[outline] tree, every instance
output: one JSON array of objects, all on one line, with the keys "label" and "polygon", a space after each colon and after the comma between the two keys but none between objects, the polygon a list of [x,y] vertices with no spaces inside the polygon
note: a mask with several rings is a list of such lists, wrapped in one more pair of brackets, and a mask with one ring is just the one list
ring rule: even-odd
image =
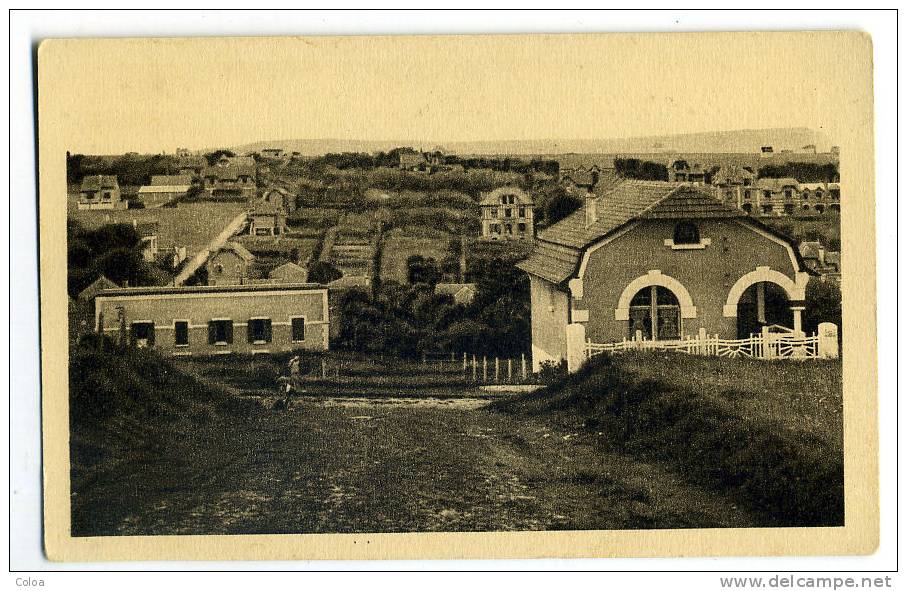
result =
[{"label": "tree", "polygon": [[562,187],[558,186],[558,190],[555,190],[548,200],[544,203],[542,211],[542,217],[547,225],[551,225],[563,219],[583,206],[583,200],[576,196],[568,192]]},{"label": "tree", "polygon": [[412,255],[407,260],[408,281],[412,284],[426,284],[433,287],[440,281],[441,273],[438,263],[432,258],[426,258],[419,255]]},{"label": "tree", "polygon": [[318,261],[310,267],[308,277],[309,281],[322,284],[326,284],[342,277],[343,273],[325,261]]},{"label": "tree", "polygon": [[204,156],[209,166],[214,165],[222,156],[226,156],[231,158],[235,157],[235,153],[230,150],[226,149],[219,149],[212,152],[204,154]]},{"label": "tree", "polygon": [[806,287],[804,316],[803,321],[803,329],[808,333],[817,332],[819,323],[826,322],[831,322],[842,328],[841,292],[837,283],[830,280],[823,280],[817,277],[811,277]]}]

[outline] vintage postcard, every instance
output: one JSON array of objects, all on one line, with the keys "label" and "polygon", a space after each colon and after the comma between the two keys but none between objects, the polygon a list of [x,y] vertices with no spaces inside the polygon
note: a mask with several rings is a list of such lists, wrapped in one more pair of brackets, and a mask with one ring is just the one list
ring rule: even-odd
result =
[{"label": "vintage postcard", "polygon": [[52,560],[459,558],[866,554],[878,544],[873,116],[871,39],[860,32],[44,40],[38,49],[40,233],[46,553]]}]

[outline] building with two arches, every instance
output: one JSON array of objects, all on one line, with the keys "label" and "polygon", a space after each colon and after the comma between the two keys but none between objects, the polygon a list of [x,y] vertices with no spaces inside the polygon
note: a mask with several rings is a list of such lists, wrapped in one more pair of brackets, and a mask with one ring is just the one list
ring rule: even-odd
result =
[{"label": "building with two arches", "polygon": [[633,339],[675,340],[704,331],[726,338],[743,338],[760,331],[762,326],[780,324],[799,331],[809,273],[793,241],[738,209],[717,200],[709,188],[652,181],[625,181],[602,194],[560,222],[539,233],[533,253],[517,265],[531,276],[533,365],[536,371],[542,362],[565,359],[567,325],[582,324],[587,339],[602,343]]}]

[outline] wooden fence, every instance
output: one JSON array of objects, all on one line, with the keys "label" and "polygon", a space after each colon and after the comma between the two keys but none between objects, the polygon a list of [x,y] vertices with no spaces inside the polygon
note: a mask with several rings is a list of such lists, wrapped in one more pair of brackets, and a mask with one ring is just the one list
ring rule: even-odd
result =
[{"label": "wooden fence", "polygon": [[806,359],[823,357],[820,351],[820,338],[817,334],[807,335],[792,332],[778,333],[765,331],[744,339],[722,339],[717,335],[709,335],[702,333],[695,337],[690,336],[685,339],[664,341],[635,339],[612,343],[601,344],[586,342],[586,357],[589,358],[600,353],[636,350],[654,350],[675,351],[690,354],[735,358],[747,357],[761,359],[772,359],[787,358]]}]

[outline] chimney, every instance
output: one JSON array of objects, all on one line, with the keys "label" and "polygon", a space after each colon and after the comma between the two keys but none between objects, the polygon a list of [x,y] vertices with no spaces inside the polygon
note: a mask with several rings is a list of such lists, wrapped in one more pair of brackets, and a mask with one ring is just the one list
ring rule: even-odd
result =
[{"label": "chimney", "polygon": [[594,196],[591,195],[585,199],[585,227],[587,228],[594,224],[598,220],[597,207],[597,202]]}]

